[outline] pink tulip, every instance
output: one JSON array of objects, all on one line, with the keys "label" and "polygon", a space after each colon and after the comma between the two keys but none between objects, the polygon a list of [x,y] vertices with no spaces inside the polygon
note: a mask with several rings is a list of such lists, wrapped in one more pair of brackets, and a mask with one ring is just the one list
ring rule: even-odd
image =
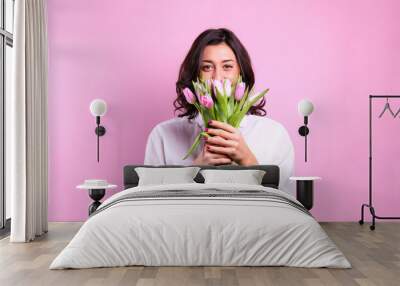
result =
[{"label": "pink tulip", "polygon": [[231,96],[232,91],[231,82],[229,79],[225,79],[224,83],[224,87],[226,94],[226,96],[229,96],[227,97]]},{"label": "pink tulip", "polygon": [[237,84],[235,92],[235,99],[238,101],[240,101],[242,98],[244,94],[246,88],[246,84],[243,82],[241,82]]},{"label": "pink tulip", "polygon": [[214,91],[215,95],[217,95],[217,91],[221,94],[223,95],[224,93],[223,89],[223,85],[221,81],[219,80],[214,80],[213,83]]},{"label": "pink tulip", "polygon": [[183,93],[187,102],[191,104],[194,104],[196,102],[196,98],[192,91],[188,88],[186,87],[183,91]]},{"label": "pink tulip", "polygon": [[200,104],[208,109],[212,108],[214,103],[212,98],[208,93],[206,94],[205,95],[200,97]]}]

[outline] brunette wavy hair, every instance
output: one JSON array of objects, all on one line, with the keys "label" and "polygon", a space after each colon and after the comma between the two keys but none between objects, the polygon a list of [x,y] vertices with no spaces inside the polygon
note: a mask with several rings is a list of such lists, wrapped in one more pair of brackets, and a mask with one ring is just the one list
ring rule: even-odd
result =
[{"label": "brunette wavy hair", "polygon": [[[249,88],[253,88],[255,79],[249,54],[241,42],[233,32],[225,28],[218,29],[209,29],[204,31],[196,38],[184,60],[180,67],[178,79],[176,83],[176,87],[177,97],[174,102],[175,112],[180,112],[179,117],[187,117],[192,120],[198,113],[197,109],[191,104],[186,101],[183,92],[184,87],[189,87],[194,92],[192,81],[196,81],[200,73],[200,60],[205,47],[209,45],[217,45],[221,43],[226,43],[231,48],[235,55],[239,66],[242,79]],[[250,108],[248,114],[252,114],[260,116],[265,116],[266,112],[263,108],[265,104],[265,100],[264,97],[259,104]]]}]

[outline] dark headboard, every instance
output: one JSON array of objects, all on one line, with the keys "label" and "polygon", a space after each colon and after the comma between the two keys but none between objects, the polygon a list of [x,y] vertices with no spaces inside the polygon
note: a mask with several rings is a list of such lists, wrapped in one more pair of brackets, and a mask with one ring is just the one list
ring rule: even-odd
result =
[{"label": "dark headboard", "polygon": [[[218,166],[197,166],[203,169],[212,169],[235,170],[241,170],[252,169],[265,170],[266,172],[263,178],[262,183],[263,186],[275,188],[277,189],[279,185],[279,167],[275,165],[258,165],[250,166],[228,165],[222,165]],[[182,167],[186,167],[188,166],[174,165],[164,165],[160,166],[146,165],[128,165],[124,167],[123,183],[124,181],[124,189],[135,187],[138,185],[139,178],[137,174],[134,169],[137,167],[149,167],[147,168],[162,167],[168,168],[175,167],[179,168]],[[194,180],[199,183],[204,183],[204,179],[200,173],[198,173]]]}]

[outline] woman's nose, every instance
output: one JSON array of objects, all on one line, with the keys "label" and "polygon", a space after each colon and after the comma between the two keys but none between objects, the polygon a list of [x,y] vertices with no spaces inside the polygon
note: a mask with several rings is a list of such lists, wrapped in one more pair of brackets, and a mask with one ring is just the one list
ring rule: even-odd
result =
[{"label": "woman's nose", "polygon": [[215,69],[213,76],[213,80],[218,80],[222,81],[226,78],[225,77],[222,70],[217,68],[218,69]]}]

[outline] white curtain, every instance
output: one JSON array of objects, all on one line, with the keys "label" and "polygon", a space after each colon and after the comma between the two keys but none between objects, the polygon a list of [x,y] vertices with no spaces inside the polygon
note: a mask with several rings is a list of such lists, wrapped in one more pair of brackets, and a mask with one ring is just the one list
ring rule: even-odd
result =
[{"label": "white curtain", "polygon": [[10,97],[5,99],[7,103],[6,118],[6,181],[11,193],[11,231],[10,242],[26,242],[30,241],[46,232],[48,228],[47,213],[48,166],[47,147],[47,36],[45,0],[16,0],[14,10],[14,48],[13,92]]}]

